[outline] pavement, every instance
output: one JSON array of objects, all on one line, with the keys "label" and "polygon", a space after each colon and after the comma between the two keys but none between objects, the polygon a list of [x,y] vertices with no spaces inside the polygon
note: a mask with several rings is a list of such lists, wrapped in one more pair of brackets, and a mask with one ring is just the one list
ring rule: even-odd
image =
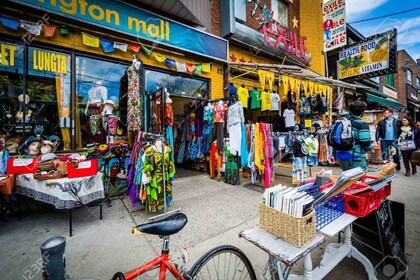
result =
[{"label": "pavement", "polygon": [[[74,236],[68,237],[68,211],[56,210],[48,205],[30,202],[31,210],[25,212],[20,222],[14,216],[8,222],[0,222],[0,279],[41,279],[40,269],[41,257],[39,246],[47,239],[54,236],[66,236],[66,272],[73,278],[111,279],[113,274],[118,271],[126,272],[133,269],[158,255],[161,249],[161,239],[156,236],[135,236],[131,234],[131,226],[145,222],[155,214],[147,213],[139,206],[133,207],[127,196],[112,199],[112,207],[103,206],[103,219],[99,221],[99,209],[94,207],[77,209],[73,212]],[[231,244],[243,250],[250,260],[259,279],[268,256],[264,251],[238,236],[241,231],[258,224],[259,220],[258,206],[263,190],[262,186],[248,186],[249,180],[241,178],[242,185],[233,186],[211,179],[205,173],[190,177],[183,177],[175,180],[173,188],[173,201],[169,210],[179,209],[188,216],[189,221],[181,232],[170,237],[170,245],[173,261],[180,263],[181,248],[187,249],[189,257],[187,267],[191,267],[198,258],[211,248],[223,244]],[[420,279],[420,199],[419,184],[420,174],[405,178],[400,170],[397,179],[393,181],[391,199],[405,204],[405,248],[408,265],[407,279]],[[354,259],[346,258],[323,279],[368,279],[363,266]],[[276,183],[291,185],[290,168],[281,167],[276,169]],[[381,257],[368,248],[354,242],[359,250],[368,257],[374,266],[381,261]],[[336,242],[338,237],[332,237],[327,243],[312,252],[314,267],[319,264],[326,245],[330,242]],[[299,260],[292,272],[303,272],[303,260]],[[155,270],[140,279],[157,279]],[[338,175],[341,171],[336,167],[326,167]],[[374,175],[378,168],[371,166],[370,169]],[[312,174],[319,170],[314,168]]]}]

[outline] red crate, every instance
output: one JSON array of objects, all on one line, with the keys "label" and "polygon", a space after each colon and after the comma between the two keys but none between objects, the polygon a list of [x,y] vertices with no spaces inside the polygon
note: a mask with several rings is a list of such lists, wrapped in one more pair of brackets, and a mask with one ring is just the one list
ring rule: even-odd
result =
[{"label": "red crate", "polygon": [[366,179],[378,179],[378,177],[370,176],[362,176],[362,183],[354,183],[345,193],[344,203],[345,207],[344,212],[358,217],[363,217],[374,211],[379,208],[383,200],[390,195],[391,191],[391,183],[389,183],[383,188],[377,191],[372,191],[360,194],[353,194],[357,189],[370,187],[363,183],[366,182]]},{"label": "red crate", "polygon": [[9,158],[7,161],[7,166],[6,173],[9,174],[23,174],[32,173],[36,172],[37,169],[38,157],[36,158]]},{"label": "red crate", "polygon": [[94,176],[97,174],[98,170],[98,159],[92,159],[94,160],[90,160],[84,161],[79,163],[79,167],[75,168],[69,163],[67,163],[67,168],[68,178],[74,178],[90,176]]}]

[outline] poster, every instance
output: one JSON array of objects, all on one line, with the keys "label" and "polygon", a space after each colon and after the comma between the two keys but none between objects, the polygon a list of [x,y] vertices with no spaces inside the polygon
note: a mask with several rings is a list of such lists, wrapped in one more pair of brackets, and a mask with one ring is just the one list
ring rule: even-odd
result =
[{"label": "poster", "polygon": [[323,4],[323,19],[324,41],[324,52],[325,52],[347,45],[346,23],[345,0],[332,0]]}]

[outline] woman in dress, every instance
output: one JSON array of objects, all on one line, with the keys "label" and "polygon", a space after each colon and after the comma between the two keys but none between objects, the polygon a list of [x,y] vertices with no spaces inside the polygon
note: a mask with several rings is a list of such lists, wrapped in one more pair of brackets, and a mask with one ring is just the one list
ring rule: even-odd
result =
[{"label": "woman in dress", "polygon": [[[415,148],[409,150],[401,151],[403,158],[404,165],[406,170],[405,176],[410,176],[411,172],[413,175],[417,173],[416,166],[411,160],[414,151],[419,148],[418,144],[420,140],[420,129],[416,127],[411,117],[406,116],[402,118],[402,125],[401,129],[402,131],[398,138],[398,142],[405,140],[412,140],[416,143]],[[411,170],[410,168],[411,165]]]}]

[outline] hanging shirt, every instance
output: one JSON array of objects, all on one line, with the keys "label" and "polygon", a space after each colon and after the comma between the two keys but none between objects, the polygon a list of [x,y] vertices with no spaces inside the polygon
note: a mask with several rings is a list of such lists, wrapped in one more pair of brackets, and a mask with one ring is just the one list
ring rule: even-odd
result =
[{"label": "hanging shirt", "polygon": [[289,109],[285,109],[284,114],[283,112],[283,116],[285,119],[285,124],[286,128],[295,126],[295,122],[294,120],[295,114],[293,110]]},{"label": "hanging shirt", "polygon": [[316,154],[318,153],[319,143],[318,141],[315,137],[311,136],[310,136],[306,138],[305,137],[304,141],[307,147],[309,154]]},{"label": "hanging shirt", "polygon": [[224,103],[220,105],[218,104],[215,105],[213,111],[214,109],[214,122],[217,123],[224,123],[225,115],[226,111],[228,106]]},{"label": "hanging shirt", "polygon": [[272,95],[271,108],[272,111],[278,111],[279,109],[279,105],[280,97],[277,93],[273,93]]},{"label": "hanging shirt", "polygon": [[256,88],[254,88],[250,91],[251,103],[251,109],[257,109],[261,108],[261,104],[260,93]]},{"label": "hanging shirt", "polygon": [[213,119],[213,106],[209,105],[204,108],[204,122],[212,123]]},{"label": "hanging shirt", "polygon": [[264,90],[261,94],[261,111],[271,110],[272,96],[272,94],[265,91]]},{"label": "hanging shirt", "polygon": [[229,93],[232,97],[232,95],[237,95],[237,88],[232,84],[230,84],[229,87]]},{"label": "hanging shirt", "polygon": [[242,103],[243,108],[248,108],[248,103],[249,93],[247,89],[243,87],[239,87],[237,91],[239,101]]},{"label": "hanging shirt", "polygon": [[238,102],[230,106],[228,110],[227,121],[227,126],[229,127],[233,125],[238,123],[243,124],[245,120],[244,117],[243,106],[240,100]]}]

